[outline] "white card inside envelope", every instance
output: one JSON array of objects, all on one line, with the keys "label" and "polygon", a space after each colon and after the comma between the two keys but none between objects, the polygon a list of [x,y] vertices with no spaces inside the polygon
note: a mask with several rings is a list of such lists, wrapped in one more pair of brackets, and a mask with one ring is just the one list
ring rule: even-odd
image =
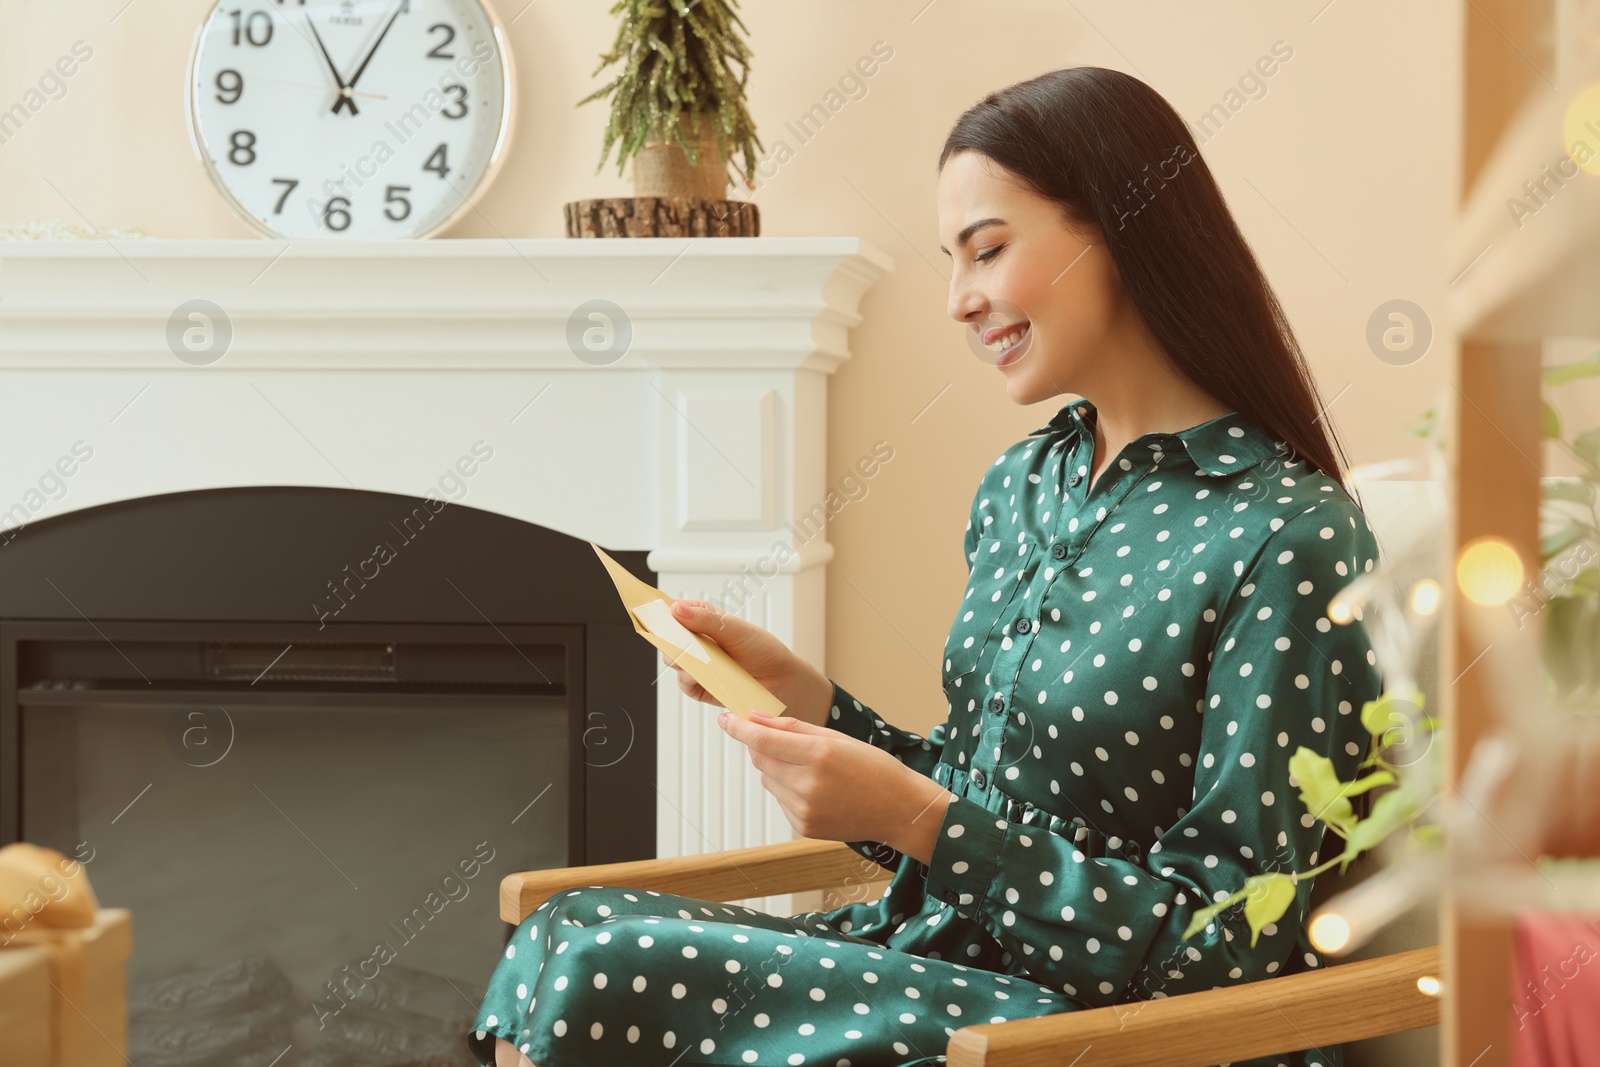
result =
[{"label": "white card inside envelope", "polygon": [[710,657],[700,642],[698,635],[684,627],[671,613],[671,607],[666,600],[653,599],[643,604],[632,607],[632,611],[653,634],[670,642],[701,661],[710,663]]}]

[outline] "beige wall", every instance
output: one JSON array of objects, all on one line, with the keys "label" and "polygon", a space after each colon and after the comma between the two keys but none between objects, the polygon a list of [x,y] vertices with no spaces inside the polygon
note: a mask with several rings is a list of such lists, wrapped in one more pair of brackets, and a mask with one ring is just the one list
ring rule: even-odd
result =
[{"label": "beige wall", "polygon": [[[829,461],[833,484],[881,438],[895,455],[830,525],[838,553],[829,573],[828,672],[894,722],[925,731],[945,716],[937,662],[966,577],[960,542],[975,481],[1003,447],[1045,422],[1066,398],[1020,410],[1009,401],[996,371],[973,358],[946,310],[947,271],[935,227],[935,158],[951,123],[984,92],[1053,68],[1084,63],[1117,67],[1148,80],[1193,124],[1281,39],[1294,54],[1202,149],[1291,318],[1354,464],[1422,455],[1422,445],[1402,430],[1449,388],[1454,339],[1444,315],[1449,281],[1461,267],[1446,260],[1447,226],[1458,195],[1460,4],[1439,0],[1390,5],[1371,0],[1235,0],[1225,3],[1005,0],[747,2],[741,10],[755,57],[748,102],[769,153],[784,139],[795,152],[756,193],[766,235],[858,235],[893,254],[900,268],[868,294],[851,361],[832,380]],[[36,217],[135,227],[165,238],[246,237],[190,152],[181,94],[193,29],[210,8],[206,0],[0,0],[0,108],[8,108],[78,39],[95,54],[0,152],[0,225]],[[573,104],[612,75],[590,76],[615,33],[608,0],[498,0],[517,61],[521,95],[513,153],[480,207],[450,237],[560,237],[563,201],[632,192],[612,161],[595,174],[608,103]],[[1375,359],[1363,340],[1369,314],[1391,298],[1409,298],[1431,313],[1436,335],[1427,357],[1404,368]],[[811,142],[801,145],[783,125],[810,109],[880,39],[894,54]]]}]

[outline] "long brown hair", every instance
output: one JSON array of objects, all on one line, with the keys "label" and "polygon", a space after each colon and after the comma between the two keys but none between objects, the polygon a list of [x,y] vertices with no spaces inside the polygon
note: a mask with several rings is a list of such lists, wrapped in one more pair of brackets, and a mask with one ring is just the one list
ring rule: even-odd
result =
[{"label": "long brown hair", "polygon": [[938,158],[941,171],[951,154],[970,149],[991,158],[1039,194],[1061,205],[1069,221],[1097,224],[1138,313],[1182,376],[1291,447],[1291,453],[1344,486],[1348,460],[1326,419],[1317,419],[1324,407],[1289,322],[1235,222],[1186,124],[1164,98],[1138,78],[1107,68],[1084,66],[1055,70],[991,93],[959,117]]}]

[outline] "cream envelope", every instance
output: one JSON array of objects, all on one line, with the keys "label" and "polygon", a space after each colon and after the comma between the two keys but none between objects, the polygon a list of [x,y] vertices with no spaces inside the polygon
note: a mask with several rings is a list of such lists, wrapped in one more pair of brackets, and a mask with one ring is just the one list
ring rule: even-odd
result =
[{"label": "cream envelope", "polygon": [[746,717],[758,708],[775,716],[783,714],[786,706],[726,653],[716,642],[691,632],[670,614],[674,598],[637,578],[591,541],[591,545],[606,567],[638,633],[667,654],[668,659],[685,670],[729,710]]}]

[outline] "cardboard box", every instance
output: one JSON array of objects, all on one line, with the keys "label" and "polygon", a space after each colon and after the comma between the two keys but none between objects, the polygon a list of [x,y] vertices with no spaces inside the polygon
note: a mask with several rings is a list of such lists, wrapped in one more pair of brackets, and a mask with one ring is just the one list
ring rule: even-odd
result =
[{"label": "cardboard box", "polygon": [[[90,926],[79,929],[51,929],[35,925],[15,935],[8,946],[0,951],[0,1017],[7,1023],[0,1031],[7,1036],[0,1044],[0,1067],[25,1064],[31,1067],[120,1067],[126,1063],[127,1038],[125,964],[132,952],[131,913],[124,908],[101,908]],[[44,1024],[48,1042],[41,1056],[36,1043],[25,1056],[9,1027],[15,1016],[19,1034],[30,1034]],[[7,980],[18,991],[15,1005]]]},{"label": "cardboard box", "polygon": [[0,952],[0,1036],[0,1067],[34,1067],[51,1062],[52,1048],[51,1013],[55,996],[49,982],[49,951],[42,947],[17,947]]}]

